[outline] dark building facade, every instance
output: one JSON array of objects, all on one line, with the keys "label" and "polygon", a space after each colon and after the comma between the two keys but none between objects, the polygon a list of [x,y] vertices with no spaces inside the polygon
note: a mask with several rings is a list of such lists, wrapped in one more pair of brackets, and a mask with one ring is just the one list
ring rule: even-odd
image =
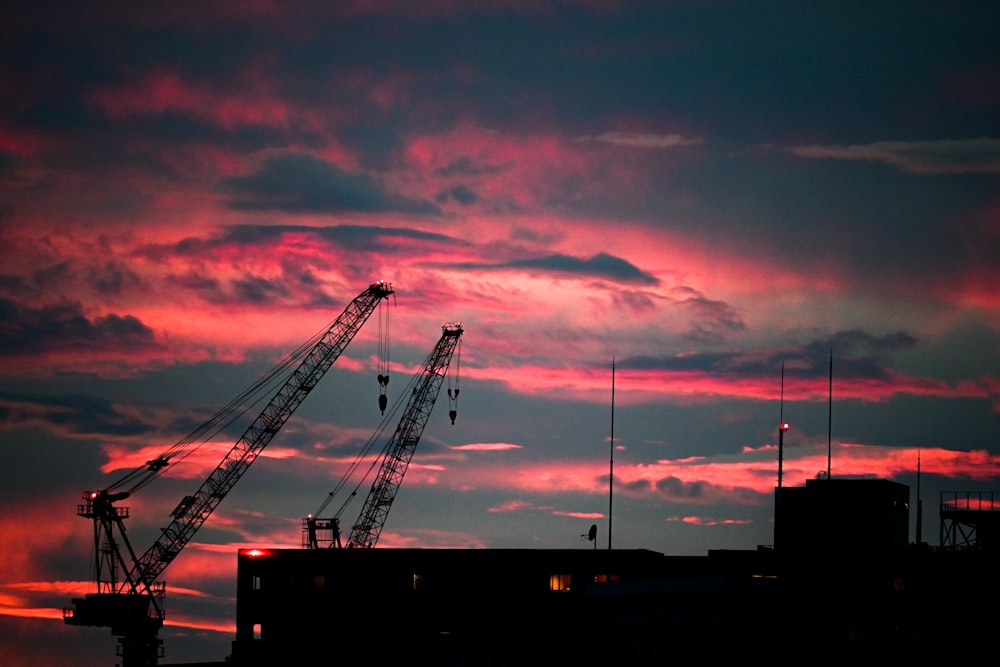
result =
[{"label": "dark building facade", "polygon": [[999,592],[994,552],[983,549],[942,551],[908,543],[909,488],[883,480],[813,480],[803,487],[775,489],[775,544],[744,551],[711,551],[703,557],[668,556],[648,550],[394,549],[241,549],[238,554],[237,631],[230,662],[235,665],[472,665],[505,666],[605,664],[660,667],[695,649],[699,659],[798,661],[818,652],[825,658],[928,658],[967,630],[984,637],[994,617],[975,611]]},{"label": "dark building facade", "polygon": [[526,654],[532,652],[550,657],[557,647],[562,655],[584,658],[606,649],[612,655],[625,651],[637,657],[650,649],[635,637],[605,634],[611,608],[594,602],[593,586],[626,586],[658,576],[663,556],[652,551],[404,549],[295,549],[273,550],[242,549],[238,554],[237,631],[232,660],[239,664],[268,665],[370,664],[372,660],[398,659],[403,664],[441,664],[460,655],[464,661],[476,655]]},{"label": "dark building facade", "polygon": [[809,479],[803,487],[784,487],[775,489],[774,548],[790,554],[836,553],[838,557],[853,554],[891,553],[908,547],[910,494],[908,485],[883,479],[823,479]]}]

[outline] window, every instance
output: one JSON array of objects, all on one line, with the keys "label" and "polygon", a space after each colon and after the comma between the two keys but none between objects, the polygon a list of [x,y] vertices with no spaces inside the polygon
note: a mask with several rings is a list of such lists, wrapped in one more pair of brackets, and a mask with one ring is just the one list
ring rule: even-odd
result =
[{"label": "window", "polygon": [[552,574],[550,577],[550,581],[549,586],[551,591],[558,591],[567,592],[571,590],[571,576],[568,574]]},{"label": "window", "polygon": [[598,574],[594,576],[594,583],[602,583],[613,582],[618,581],[618,575]]},{"label": "window", "polygon": [[324,590],[326,583],[326,579],[324,575],[315,575],[314,580],[314,589],[319,590]]},{"label": "window", "polygon": [[261,623],[255,623],[253,627],[253,636],[254,640],[261,640]]},{"label": "window", "polygon": [[419,590],[423,590],[424,586],[424,580],[423,575],[414,573],[412,578],[413,590],[417,591]]},{"label": "window", "polygon": [[252,579],[252,590],[260,590],[261,586],[261,577],[258,575],[254,575]]}]

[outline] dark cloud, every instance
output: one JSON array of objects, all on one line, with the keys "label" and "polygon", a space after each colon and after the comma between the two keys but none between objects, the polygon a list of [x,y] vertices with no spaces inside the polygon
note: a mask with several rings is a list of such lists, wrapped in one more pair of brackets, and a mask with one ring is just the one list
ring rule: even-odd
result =
[{"label": "dark cloud", "polygon": [[628,261],[602,252],[588,259],[581,259],[559,254],[534,259],[516,260],[507,264],[512,268],[538,269],[560,273],[599,277],[622,282],[649,285],[659,285],[659,280],[653,275],[639,269]]},{"label": "dark cloud", "polygon": [[970,173],[1000,173],[1000,139],[991,136],[965,140],[946,139],[906,142],[880,141],[865,145],[833,146],[810,145],[791,147],[789,151],[800,157],[816,159],[863,160],[881,162],[892,165],[906,172],[929,174]]},{"label": "dark cloud", "polygon": [[341,134],[343,141],[359,156],[360,164],[368,168],[380,171],[387,171],[392,168],[401,150],[405,148],[404,140],[399,136],[399,126],[403,124],[396,118],[386,118],[374,123],[371,118],[366,118],[363,125],[347,128]]},{"label": "dark cloud", "polygon": [[233,281],[234,293],[235,302],[266,303],[289,296],[288,290],[281,281],[268,280],[258,277],[249,277],[239,280]]},{"label": "dark cloud", "polygon": [[90,281],[99,293],[109,295],[121,294],[127,288],[136,288],[141,286],[142,282],[139,276],[121,263],[108,261],[103,266],[94,268],[90,273]]},{"label": "dark cloud", "polygon": [[784,363],[788,374],[803,377],[821,377],[828,374],[831,352],[839,377],[881,379],[889,379],[894,355],[917,345],[917,339],[903,331],[877,335],[858,329],[835,332],[831,336],[778,350],[754,349],[740,351],[702,352],[666,357],[638,356],[622,358],[617,362],[620,367],[641,370],[660,370],[678,372],[695,372],[728,376],[743,375],[749,378],[759,376],[773,377],[775,370]]},{"label": "dark cloud", "polygon": [[333,164],[311,156],[299,154],[283,154],[266,159],[251,175],[226,178],[220,185],[221,190],[230,196],[229,207],[239,210],[275,210],[289,212],[326,212],[330,213],[357,212],[369,213],[394,212],[429,215],[439,214],[441,210],[426,200],[393,194],[387,191],[384,184],[365,175],[350,173]]},{"label": "dark cloud", "polygon": [[109,315],[92,318],[85,316],[80,303],[65,303],[36,308],[28,307],[7,299],[0,299],[0,355],[7,355],[53,351],[136,350],[159,348],[152,331],[138,319],[132,316]]},{"label": "dark cloud", "polygon": [[469,205],[475,203],[479,199],[478,195],[467,187],[462,185],[458,185],[441,192],[436,195],[435,200],[439,203],[443,204],[448,202],[449,200],[453,200],[463,205]]},{"label": "dark cloud", "polygon": [[464,156],[451,162],[444,167],[435,170],[434,175],[446,178],[455,176],[472,177],[483,175],[495,175],[511,169],[514,166],[510,163],[502,165],[484,165],[476,164],[469,156]]},{"label": "dark cloud", "polygon": [[[26,162],[16,154],[4,150],[0,150],[0,186],[20,186],[29,183],[33,179],[25,173]],[[0,214],[0,222],[4,217]],[[1,213],[4,208],[0,208]]]},{"label": "dark cloud", "polygon": [[307,272],[296,270],[290,271],[286,269],[279,278],[267,278],[251,274],[244,274],[240,277],[230,280],[220,280],[193,273],[171,276],[168,280],[172,285],[198,294],[200,298],[217,305],[251,303],[260,306],[285,302],[306,303],[311,305],[332,304],[332,298],[323,291],[323,285]]},{"label": "dark cloud", "polygon": [[804,348],[800,360],[804,360],[810,368],[829,368],[831,355],[836,368],[836,375],[840,378],[862,378],[885,379],[889,378],[893,357],[896,353],[915,347],[918,342],[916,338],[905,332],[900,331],[878,336],[860,329],[853,329],[834,333],[829,339],[811,343]]},{"label": "dark cloud", "polygon": [[[390,253],[403,250],[415,243],[447,247],[470,247],[468,243],[446,235],[413,229],[352,225],[337,225],[318,227],[295,225],[239,225],[226,227],[214,235],[203,237],[188,237],[172,245],[148,245],[138,251],[141,255],[160,261],[169,261],[174,257],[185,257],[194,259],[215,257],[218,250],[232,246],[250,248],[274,249],[288,234],[305,235],[353,252]],[[215,282],[210,278],[201,277],[205,282]]]},{"label": "dark cloud", "polygon": [[560,274],[572,277],[600,279],[629,284],[650,285],[659,285],[659,279],[647,272],[641,270],[626,260],[602,252],[588,259],[583,259],[561,254],[554,254],[533,258],[512,260],[498,263],[465,263],[449,265],[451,268],[474,271],[479,270],[517,270],[556,275]]},{"label": "dark cloud", "polygon": [[110,399],[93,395],[69,394],[42,396],[1,392],[0,397],[0,424],[6,429],[45,423],[68,435],[87,436],[103,435],[108,436],[129,436],[138,435],[152,431],[150,425],[131,415],[123,413]]},{"label": "dark cloud", "polygon": [[618,290],[612,294],[612,299],[617,307],[634,312],[652,311],[656,306],[656,302],[652,296],[646,292],[642,291],[624,290]]},{"label": "dark cloud", "polygon": [[33,290],[23,276],[7,275],[0,275],[0,291],[6,294],[12,294],[18,296],[23,296],[33,292]]},{"label": "dark cloud", "polygon": [[[905,172],[872,161],[806,160],[777,152],[731,154],[719,159],[653,173],[655,192],[650,196],[626,201],[619,210],[656,228],[669,227],[690,234],[710,237],[716,246],[767,262],[845,282],[852,289],[885,293],[909,290],[918,295],[940,290],[959,289],[976,267],[987,267],[982,251],[995,253],[996,238],[981,231],[985,226],[947,222],[966,219],[972,211],[990,211],[995,207],[996,179],[987,174],[929,176]],[[587,201],[588,215],[606,215],[615,212],[612,201]]]},{"label": "dark cloud", "polygon": [[746,327],[742,318],[731,306],[724,302],[707,298],[698,291],[688,287],[675,289],[675,297],[681,305],[691,313],[692,317],[691,327],[686,336],[690,340],[701,343],[718,343],[726,339],[729,335],[743,331]]},{"label": "dark cloud", "polygon": [[255,226],[244,225],[228,228],[227,238],[244,242],[258,235],[263,239],[282,235],[288,232],[314,235],[318,238],[350,250],[366,250],[382,252],[391,251],[393,247],[414,242],[428,243],[446,246],[467,246],[467,243],[446,235],[413,229],[352,225],[338,225],[319,227],[291,226]]},{"label": "dark cloud", "polygon": [[73,263],[69,260],[65,260],[38,269],[32,275],[32,281],[34,285],[41,289],[59,289],[64,285],[75,280],[73,269]]},{"label": "dark cloud", "polygon": [[696,500],[705,496],[707,484],[703,482],[687,483],[675,477],[667,477],[656,481],[656,491],[670,499],[687,501]]}]

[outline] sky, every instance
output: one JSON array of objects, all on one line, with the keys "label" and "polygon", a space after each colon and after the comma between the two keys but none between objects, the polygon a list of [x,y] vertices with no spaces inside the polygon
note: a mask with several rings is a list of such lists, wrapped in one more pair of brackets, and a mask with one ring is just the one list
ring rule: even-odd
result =
[{"label": "sky", "polygon": [[[1000,9],[991,2],[530,2],[526,0],[325,3],[222,0],[214,3],[7,3],[0,13],[0,472],[0,663],[113,665],[115,640],[107,629],[65,626],[61,610],[93,589],[93,525],[76,514],[83,492],[104,489],[179,441],[337,317],[369,284],[385,279],[394,290],[167,570],[165,661],[222,660],[234,639],[236,551],[249,546],[301,547],[301,519],[321,506],[377,433],[384,443],[396,425],[384,422],[449,322],[465,329],[443,387],[461,389],[452,424],[442,389],[376,547],[648,549],[675,556],[772,545],[780,421],[784,486],[823,476],[887,478],[910,486],[912,542],[920,499],[924,542],[940,545],[938,503],[942,493],[1000,493]],[[140,553],[155,541],[180,498],[196,490],[243,431],[235,424],[128,499],[128,537]],[[377,373],[387,363],[389,411],[379,412]],[[355,519],[371,477],[342,515]]]}]

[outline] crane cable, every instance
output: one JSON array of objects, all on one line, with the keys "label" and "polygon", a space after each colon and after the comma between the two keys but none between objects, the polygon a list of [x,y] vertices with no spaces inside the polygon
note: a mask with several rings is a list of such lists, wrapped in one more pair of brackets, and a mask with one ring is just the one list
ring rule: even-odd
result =
[{"label": "crane cable", "polygon": [[[339,480],[334,489],[329,492],[325,500],[311,516],[319,517],[329,504],[343,489],[356,474],[357,470],[369,455],[376,441],[380,439],[388,424],[403,405],[403,401],[395,401],[388,415],[384,416],[381,422]],[[375,468],[382,460],[391,443],[391,438],[384,443],[381,455],[371,458],[368,470],[359,480],[333,517],[338,519],[343,513],[360,488],[370,476]],[[410,379],[403,392],[403,396],[410,395],[414,390],[416,384],[419,380],[419,373]]]},{"label": "crane cable", "polygon": [[454,386],[452,382],[452,375],[448,374],[448,386],[447,390],[449,401],[449,417],[453,425],[457,416],[457,401],[460,390],[459,386],[460,378],[461,350],[461,339],[458,339],[455,362]]},{"label": "crane cable", "polygon": [[331,323],[290,353],[264,375],[219,410],[207,420],[184,437],[177,441],[162,454],[130,472],[107,488],[108,492],[123,488],[129,494],[139,490],[161,475],[168,466],[178,463],[195,452],[242,417],[252,408],[273,394],[272,387],[276,391],[290,376],[289,370],[312,349],[335,323]]},{"label": "crane cable", "polygon": [[390,326],[389,309],[383,309],[381,302],[379,308],[378,360],[378,373],[377,377],[380,389],[379,400],[379,407],[382,414],[384,415],[388,400],[386,393],[387,387],[389,380],[389,347],[390,339],[389,332]]}]

